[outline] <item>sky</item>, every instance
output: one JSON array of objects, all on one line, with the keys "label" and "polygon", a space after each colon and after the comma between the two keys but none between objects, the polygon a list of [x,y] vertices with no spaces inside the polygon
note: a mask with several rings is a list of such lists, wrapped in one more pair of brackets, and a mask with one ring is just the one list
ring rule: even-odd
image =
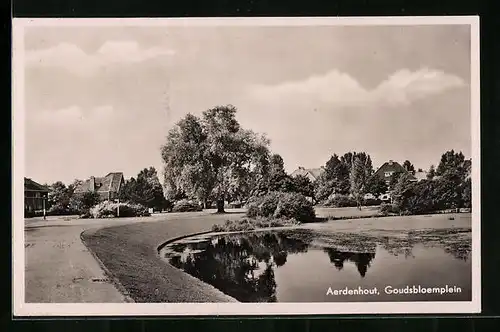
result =
[{"label": "sky", "polygon": [[162,169],[160,149],[170,128],[188,113],[198,114],[217,105],[233,104],[238,110],[237,117],[242,127],[266,134],[271,141],[271,151],[281,155],[289,172],[300,166],[308,168],[320,167],[335,153],[340,155],[350,151],[364,151],[370,154],[375,168],[388,160],[403,161],[408,159],[418,168],[428,169],[431,164],[437,164],[443,152],[453,149],[471,156],[470,103],[470,29],[467,25],[418,26],[239,26],[199,27],[187,26],[114,27],[25,27],[25,144],[26,176],[40,183],[65,182],[122,171],[126,178],[136,175],[141,169],[151,166]]}]

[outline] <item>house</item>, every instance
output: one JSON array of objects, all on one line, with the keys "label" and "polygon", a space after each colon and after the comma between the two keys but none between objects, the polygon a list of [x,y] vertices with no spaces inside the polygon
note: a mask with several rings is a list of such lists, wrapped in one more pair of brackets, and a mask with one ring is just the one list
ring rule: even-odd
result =
[{"label": "house", "polygon": [[424,171],[418,171],[416,172],[415,172],[414,176],[418,182],[419,181],[426,180],[427,178],[428,172]]},{"label": "house", "polygon": [[399,172],[408,174],[410,177],[410,181],[417,181],[417,178],[406,170],[406,169],[397,162],[395,162],[391,160],[387,161],[389,162],[386,162],[379,168],[377,170],[374,174],[374,176],[377,176],[386,182],[388,186],[390,182],[393,174]]},{"label": "house", "polygon": [[46,199],[48,198],[49,188],[36,182],[29,178],[24,178],[24,189],[25,213],[31,214],[37,211],[42,211],[45,207]]},{"label": "house", "polygon": [[307,177],[311,182],[315,182],[320,176],[324,171],[324,167],[307,169],[303,167],[300,167],[290,174],[292,175],[290,176],[295,177],[301,175]]},{"label": "house", "polygon": [[96,177],[92,176],[81,184],[74,190],[76,194],[81,194],[90,191],[98,193],[102,201],[107,200],[111,200],[118,199],[122,188],[124,184],[124,180],[123,173],[119,172],[112,172],[103,177]]}]

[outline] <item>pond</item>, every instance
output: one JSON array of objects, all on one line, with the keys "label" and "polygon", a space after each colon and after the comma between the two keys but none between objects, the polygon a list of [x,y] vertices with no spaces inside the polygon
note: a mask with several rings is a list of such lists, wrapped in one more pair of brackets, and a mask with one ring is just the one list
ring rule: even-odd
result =
[{"label": "pond", "polygon": [[470,229],[412,232],[403,234],[376,236],[341,233],[318,232],[306,229],[271,231],[193,237],[169,244],[160,251],[160,255],[172,265],[226,293],[241,302],[300,302],[441,301],[471,301]]}]

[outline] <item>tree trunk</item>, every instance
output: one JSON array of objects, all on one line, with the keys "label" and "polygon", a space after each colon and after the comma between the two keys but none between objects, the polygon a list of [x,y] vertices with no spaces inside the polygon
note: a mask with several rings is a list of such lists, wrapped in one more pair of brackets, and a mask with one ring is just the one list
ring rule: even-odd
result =
[{"label": "tree trunk", "polygon": [[225,213],[224,206],[224,199],[218,199],[216,203],[217,207],[217,213]]}]

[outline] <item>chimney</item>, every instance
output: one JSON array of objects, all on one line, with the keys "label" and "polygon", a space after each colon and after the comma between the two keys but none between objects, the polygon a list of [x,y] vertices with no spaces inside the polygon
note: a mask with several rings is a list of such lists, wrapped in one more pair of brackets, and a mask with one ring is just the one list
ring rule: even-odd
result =
[{"label": "chimney", "polygon": [[393,166],[391,165],[393,165],[393,160],[389,160],[389,165]]},{"label": "chimney", "polygon": [[91,191],[95,191],[95,177],[93,176],[90,177],[89,190]]}]

